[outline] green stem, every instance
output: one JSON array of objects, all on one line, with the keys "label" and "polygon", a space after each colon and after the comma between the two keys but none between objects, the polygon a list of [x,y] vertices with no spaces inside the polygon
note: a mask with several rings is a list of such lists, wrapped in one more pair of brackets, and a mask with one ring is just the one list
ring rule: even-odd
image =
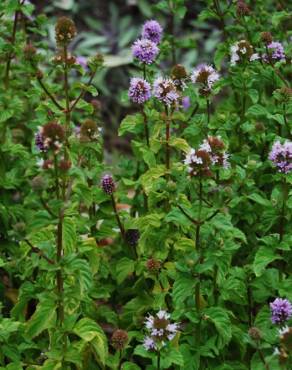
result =
[{"label": "green stem", "polygon": [[[5,69],[4,82],[5,88],[8,88],[9,86],[9,76],[12,58],[13,56],[13,50],[8,53],[8,55]],[[13,27],[11,39],[11,44],[12,48],[14,47],[16,38],[16,34],[18,19],[20,12],[19,10],[16,10],[14,17]],[[18,5],[22,5],[24,3],[22,2],[18,2]]]},{"label": "green stem", "polygon": [[111,194],[111,197],[112,205],[116,218],[121,234],[123,238],[124,240],[125,238],[125,230],[123,225],[121,221],[117,210],[116,203],[115,199],[113,194]]},{"label": "green stem", "polygon": [[[196,227],[195,244],[195,245],[198,255],[198,264],[202,263],[201,262],[202,257],[201,252],[200,238],[201,222],[202,200],[203,192],[202,177],[200,174],[199,179],[199,198],[198,219],[199,223]],[[198,276],[198,280],[195,289],[195,301],[196,305],[197,313],[200,314],[201,308],[200,298],[201,296],[201,277],[199,272]],[[201,337],[201,318],[197,326],[197,344],[200,345]]]},{"label": "green stem", "polygon": [[157,352],[157,370],[160,370],[160,363],[161,357],[159,349]]},{"label": "green stem", "polygon": [[285,219],[286,205],[288,194],[288,192],[287,185],[285,177],[283,177],[282,188],[283,197],[283,201],[281,211],[279,222],[279,237],[280,243],[283,239],[285,228]]},{"label": "green stem", "polygon": [[209,98],[206,98],[207,108],[207,123],[209,126],[210,120],[210,102]]},{"label": "green stem", "polygon": [[170,126],[171,120],[169,114],[168,108],[166,106],[165,110],[166,108],[166,167],[168,171],[170,168],[170,147],[169,143],[170,139]]},{"label": "green stem", "polygon": [[149,136],[149,131],[147,121],[147,117],[144,110],[144,109],[143,105],[141,108],[141,112],[143,116],[143,118],[145,134],[146,141],[148,148],[150,147]]}]

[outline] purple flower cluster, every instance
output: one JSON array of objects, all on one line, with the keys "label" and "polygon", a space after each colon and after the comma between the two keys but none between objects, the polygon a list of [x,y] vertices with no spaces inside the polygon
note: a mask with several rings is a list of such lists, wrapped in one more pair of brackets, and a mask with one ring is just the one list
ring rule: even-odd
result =
[{"label": "purple flower cluster", "polygon": [[153,94],[159,101],[163,103],[167,106],[174,106],[178,104],[180,96],[176,88],[176,86],[173,80],[168,78],[165,78],[159,77],[154,81],[153,88]]},{"label": "purple flower cluster", "polygon": [[149,100],[151,96],[151,87],[149,83],[145,80],[141,78],[136,77],[131,79],[128,94],[129,98],[135,103],[142,104]]},{"label": "purple flower cluster", "polygon": [[144,23],[142,30],[142,38],[151,40],[153,42],[157,44],[160,43],[162,36],[162,34],[163,30],[161,26],[157,21],[153,20],[149,20]]},{"label": "purple flower cluster", "polygon": [[292,142],[288,141],[286,141],[282,144],[278,141],[273,144],[272,149],[269,155],[269,160],[271,160],[281,173],[289,173],[292,169]]},{"label": "purple flower cluster", "polygon": [[169,320],[170,314],[163,310],[160,310],[155,316],[151,315],[147,317],[145,322],[145,326],[149,333],[144,339],[143,345],[146,350],[156,350],[166,345],[166,342],[173,340],[175,336],[179,329],[179,325],[177,323],[173,323]]},{"label": "purple flower cluster", "polygon": [[137,39],[132,46],[132,53],[134,57],[138,59],[141,63],[148,64],[152,64],[157,56],[159,52],[159,49],[157,45],[153,41],[146,39]]},{"label": "purple flower cluster", "polygon": [[273,41],[267,45],[268,53],[268,55],[266,54],[263,55],[263,60],[267,62],[272,60],[273,61],[280,61],[285,62],[286,58],[283,45],[279,42],[277,41]]},{"label": "purple flower cluster", "polygon": [[280,298],[276,298],[273,302],[270,303],[271,315],[272,313],[271,319],[274,324],[278,324],[283,325],[292,315],[292,305],[289,300]]},{"label": "purple flower cluster", "polygon": [[162,37],[162,28],[158,22],[154,20],[146,21],[143,26],[142,33],[142,37],[136,40],[132,46],[132,55],[142,63],[147,64],[152,64],[157,56],[159,52],[158,44]]}]

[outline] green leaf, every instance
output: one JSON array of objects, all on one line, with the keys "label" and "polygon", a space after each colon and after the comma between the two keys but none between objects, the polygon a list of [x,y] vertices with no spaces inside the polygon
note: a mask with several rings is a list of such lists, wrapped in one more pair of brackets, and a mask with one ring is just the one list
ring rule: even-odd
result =
[{"label": "green leaf", "polygon": [[153,184],[157,179],[165,174],[166,170],[165,166],[163,165],[157,165],[159,166],[150,169],[145,173],[141,176],[139,180],[143,187],[147,195],[148,195],[151,190],[153,186]]},{"label": "green leaf", "polygon": [[56,318],[56,304],[54,300],[50,297],[46,297],[40,301],[35,312],[27,323],[26,333],[28,337],[32,339],[41,333],[45,330],[52,327],[54,325]]},{"label": "green leaf", "polygon": [[116,268],[116,277],[118,284],[120,284],[127,278],[129,274],[132,274],[135,270],[135,261],[125,257],[124,257],[118,261]]},{"label": "green leaf", "polygon": [[169,141],[169,145],[186,153],[188,153],[190,151],[190,147],[186,140],[182,138],[176,138],[174,137]]},{"label": "green leaf", "polygon": [[258,204],[259,204],[265,207],[271,207],[272,204],[271,203],[269,200],[256,193],[252,193],[254,194],[249,195],[247,198],[252,200]]},{"label": "green leaf", "polygon": [[278,259],[282,259],[283,258],[276,254],[276,250],[271,248],[272,247],[261,246],[263,247],[260,247],[255,256],[254,262],[253,265],[253,269],[256,276],[260,276],[264,271],[267,265],[272,262]]},{"label": "green leaf", "polygon": [[119,128],[119,133],[118,131],[119,136],[121,136],[126,133],[134,133],[136,134],[142,131],[143,129],[143,118],[142,114],[138,113],[136,114],[128,115],[123,119]]},{"label": "green leaf", "polygon": [[231,324],[229,316],[226,311],[226,310],[220,307],[211,307],[206,309],[205,308],[204,314],[207,320],[211,321],[215,326],[219,334],[218,349],[222,348],[227,344],[230,342],[232,335]]},{"label": "green leaf", "polygon": [[67,217],[64,218],[63,227],[63,246],[66,253],[67,254],[71,253],[75,250],[76,242],[76,228],[75,224],[71,218]]},{"label": "green leaf", "polygon": [[98,324],[94,321],[88,318],[83,318],[78,321],[73,330],[74,333],[85,341],[90,342],[95,352],[102,364],[105,364],[105,360],[107,355],[107,340],[105,335],[103,331]]},{"label": "green leaf", "polygon": [[247,114],[250,115],[258,117],[259,116],[266,116],[268,113],[267,109],[264,107],[258,104],[252,106],[247,110]]},{"label": "green leaf", "polygon": [[124,362],[122,366],[122,370],[141,370],[141,368],[137,365],[131,362]]}]

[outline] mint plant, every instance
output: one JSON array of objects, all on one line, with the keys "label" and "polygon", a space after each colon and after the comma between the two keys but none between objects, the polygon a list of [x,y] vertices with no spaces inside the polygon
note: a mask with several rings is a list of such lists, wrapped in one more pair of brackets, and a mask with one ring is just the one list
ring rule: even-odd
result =
[{"label": "mint plant", "polygon": [[[282,1],[204,1],[200,14],[193,14],[189,2],[181,0],[163,1],[150,7],[156,19],[146,19],[128,51],[132,56],[131,66],[127,70],[129,80],[121,99],[125,112],[116,135],[128,142],[132,152],[126,154],[121,151],[110,159],[102,137],[108,120],[103,114],[102,90],[98,79],[108,67],[108,57],[98,52],[87,60],[75,54],[78,30],[73,20],[66,16],[58,17],[54,28],[55,50],[48,48],[46,30],[47,18],[37,14],[33,5],[26,1],[5,0],[0,6],[1,28],[0,172],[0,277],[1,310],[0,321],[0,368],[9,370],[32,369],[106,369],[265,370],[291,369],[291,343],[292,294],[291,289],[291,165],[292,161],[291,126],[291,35],[286,26],[291,16]],[[183,33],[189,14],[195,17],[193,27],[206,29],[206,40],[194,40]],[[207,36],[217,28],[218,41],[213,52],[200,54],[200,45],[211,43]],[[187,56],[193,41],[198,42],[199,61],[190,63]]]}]

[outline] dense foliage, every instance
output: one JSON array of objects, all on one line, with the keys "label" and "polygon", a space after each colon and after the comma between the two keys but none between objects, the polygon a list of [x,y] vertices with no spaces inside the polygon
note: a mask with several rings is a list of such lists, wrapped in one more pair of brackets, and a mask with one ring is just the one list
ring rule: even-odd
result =
[{"label": "dense foliage", "polygon": [[[0,5],[1,82],[0,87],[0,288],[1,300],[0,331],[0,369],[15,370],[99,369],[272,370],[292,368],[292,327],[288,326],[292,313],[292,281],[291,270],[292,148],[291,31],[287,31],[292,19],[285,1],[259,0],[255,2],[206,0],[197,20],[201,26],[220,28],[220,35],[212,58],[190,66],[183,63],[193,45],[191,38],[176,37],[177,28],[188,15],[188,2],[183,0],[162,0],[149,7],[156,20],[148,20],[133,34],[128,89],[121,94],[121,104],[127,112],[116,134],[131,143],[131,153],[120,153],[110,161],[102,139],[108,123],[102,114],[102,90],[97,83],[113,61],[98,52],[87,58],[75,54],[78,31],[74,21],[64,15],[56,19],[54,51],[47,37],[48,20],[26,0],[3,0]],[[121,87],[117,78],[107,90],[107,109],[115,111],[116,100],[111,100],[109,92]]]}]

